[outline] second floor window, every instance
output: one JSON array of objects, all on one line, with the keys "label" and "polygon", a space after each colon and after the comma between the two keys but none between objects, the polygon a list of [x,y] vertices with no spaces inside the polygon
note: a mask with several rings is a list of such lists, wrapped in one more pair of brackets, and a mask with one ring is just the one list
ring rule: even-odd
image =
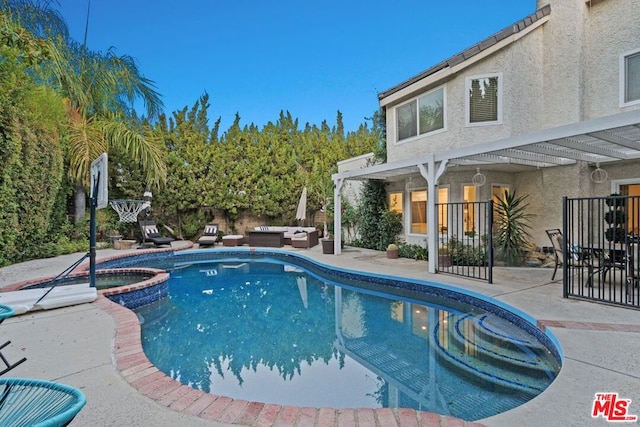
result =
[{"label": "second floor window", "polygon": [[430,133],[444,128],[445,107],[444,106],[444,88],[439,88],[397,108],[396,113],[398,141],[418,135]]},{"label": "second floor window", "polygon": [[466,86],[467,94],[466,106],[467,124],[471,125],[478,124],[496,124],[501,123],[502,95],[502,80],[499,74],[467,78]]},{"label": "second floor window", "polygon": [[628,54],[622,56],[621,67],[621,83],[624,86],[621,88],[622,104],[624,104],[640,102],[640,51],[635,51],[634,53]]}]

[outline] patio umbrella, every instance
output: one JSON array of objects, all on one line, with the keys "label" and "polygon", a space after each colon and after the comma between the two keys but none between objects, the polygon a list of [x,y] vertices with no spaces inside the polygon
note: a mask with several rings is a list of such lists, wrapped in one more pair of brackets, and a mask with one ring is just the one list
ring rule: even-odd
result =
[{"label": "patio umbrella", "polygon": [[299,220],[304,221],[306,218],[307,195],[307,189],[305,186],[302,191],[298,205],[296,216],[296,219]]},{"label": "patio umbrella", "polygon": [[302,276],[296,278],[297,283],[301,299],[302,299],[303,304],[304,308],[308,308],[308,297],[307,286],[306,277]]}]

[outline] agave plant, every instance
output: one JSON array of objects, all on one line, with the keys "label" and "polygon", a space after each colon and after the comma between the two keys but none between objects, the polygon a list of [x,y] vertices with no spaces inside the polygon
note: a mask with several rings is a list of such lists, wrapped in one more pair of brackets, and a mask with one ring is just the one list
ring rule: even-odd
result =
[{"label": "agave plant", "polygon": [[494,240],[497,257],[510,265],[519,265],[523,262],[526,250],[527,241],[531,238],[529,233],[530,227],[529,222],[532,215],[526,212],[529,205],[526,201],[527,196],[517,197],[515,191],[512,194],[507,191],[502,199],[498,198],[495,201],[495,235]]}]

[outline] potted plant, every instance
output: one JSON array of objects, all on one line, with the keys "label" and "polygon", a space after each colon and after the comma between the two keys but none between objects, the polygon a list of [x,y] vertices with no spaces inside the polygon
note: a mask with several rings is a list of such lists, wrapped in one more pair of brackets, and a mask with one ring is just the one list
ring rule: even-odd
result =
[{"label": "potted plant", "polygon": [[324,229],[323,233],[324,237],[321,241],[322,245],[323,254],[334,254],[334,241],[332,233],[333,231],[333,205],[331,197],[325,197],[324,212],[325,214]]},{"label": "potted plant", "polygon": [[387,246],[386,251],[386,255],[388,259],[397,259],[399,255],[399,249],[397,245],[393,243],[392,243]]},{"label": "potted plant", "polygon": [[322,244],[322,248],[323,254],[334,254],[334,239],[329,237],[321,239]]}]

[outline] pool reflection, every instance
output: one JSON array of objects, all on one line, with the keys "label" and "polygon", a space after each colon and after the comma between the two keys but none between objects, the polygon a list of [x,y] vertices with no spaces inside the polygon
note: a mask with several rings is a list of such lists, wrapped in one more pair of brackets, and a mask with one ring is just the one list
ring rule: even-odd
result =
[{"label": "pool reflection", "polygon": [[[252,262],[213,262],[173,271],[169,284],[170,297],[152,305],[136,310],[143,322],[142,341],[147,356],[159,369],[178,381],[204,391],[246,400],[300,406],[355,407],[405,407],[451,415],[469,420],[487,417],[522,404],[544,389],[553,379],[559,368],[543,346],[520,330],[473,308],[453,302],[446,308],[441,298],[431,301],[382,294],[352,287],[337,286],[330,280],[281,262]],[[501,335],[514,342],[507,358],[524,361],[521,365],[494,367],[496,359],[486,355],[504,345]],[[526,357],[532,357],[537,361],[528,367]],[[477,376],[477,370],[487,374]]]}]

